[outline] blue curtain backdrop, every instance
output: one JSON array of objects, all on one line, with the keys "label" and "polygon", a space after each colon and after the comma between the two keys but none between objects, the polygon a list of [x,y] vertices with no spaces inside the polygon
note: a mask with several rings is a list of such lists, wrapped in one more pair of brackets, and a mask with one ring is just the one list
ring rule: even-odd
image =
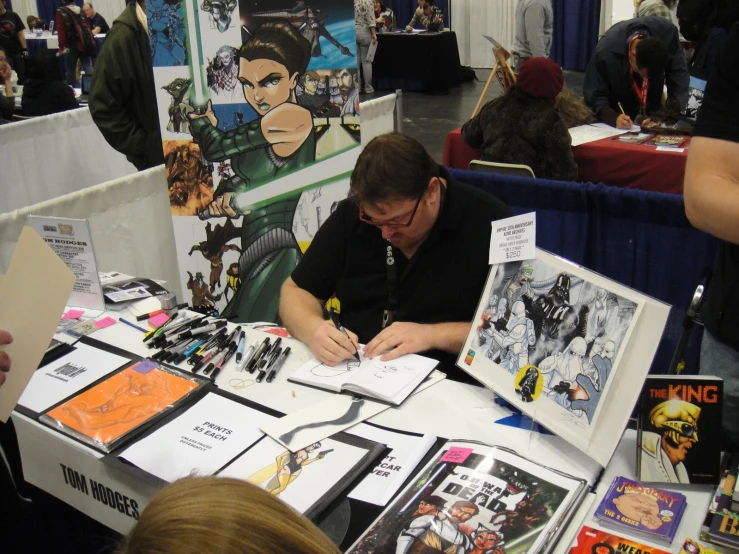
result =
[{"label": "blue curtain backdrop", "polygon": [[593,54],[598,38],[601,2],[594,0],[552,0],[554,15],[554,26],[552,50],[550,56],[565,69],[578,70],[584,70]]},{"label": "blue curtain backdrop", "polygon": [[[55,21],[56,10],[61,6],[60,0],[37,0],[38,16],[39,18],[48,23]],[[85,0],[75,0],[75,4],[81,7]]]},{"label": "blue curtain backdrop", "polygon": [[[392,9],[395,15],[398,29],[404,28],[411,20],[415,11],[418,7],[417,0],[381,0],[381,3]],[[450,9],[451,0],[435,0],[433,5],[443,10],[444,16],[444,27],[449,27]]]}]

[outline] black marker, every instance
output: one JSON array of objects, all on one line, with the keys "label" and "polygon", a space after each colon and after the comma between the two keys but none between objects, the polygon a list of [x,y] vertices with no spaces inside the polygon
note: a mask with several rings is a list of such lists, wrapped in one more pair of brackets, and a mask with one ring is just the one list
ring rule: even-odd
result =
[{"label": "black marker", "polygon": [[291,351],[291,347],[286,347],[279,357],[274,363],[269,372],[266,379],[267,383],[271,382],[284,364]]},{"label": "black marker", "polygon": [[243,356],[243,353],[246,340],[246,336],[243,330],[240,334],[238,346],[237,348],[236,359],[235,361],[237,365],[240,363]]},{"label": "black marker", "polygon": [[332,321],[339,331],[343,333],[350,342],[354,348],[355,352],[354,351],[354,356],[356,360],[361,362],[361,360],[356,347],[349,336],[347,331],[343,325],[339,322],[338,315],[334,310],[329,311],[329,315]]},{"label": "black marker", "polygon": [[257,366],[260,362],[263,356],[267,351],[270,345],[270,338],[265,338],[264,340],[257,349],[254,356],[248,365],[247,370],[249,373],[253,373]]}]

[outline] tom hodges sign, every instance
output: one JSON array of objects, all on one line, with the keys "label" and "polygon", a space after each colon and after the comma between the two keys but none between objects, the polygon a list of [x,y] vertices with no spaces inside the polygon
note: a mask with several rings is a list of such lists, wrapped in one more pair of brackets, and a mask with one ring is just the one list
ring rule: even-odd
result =
[{"label": "tom hodges sign", "polygon": [[359,149],[358,83],[352,3],[341,0],[237,0],[226,2],[213,0],[148,1],[147,11],[166,171],[182,283],[186,299],[203,311],[217,310],[237,321],[276,321],[280,286],[293,270],[317,230],[347,193],[347,176],[354,163],[340,163],[340,158],[354,160]]}]

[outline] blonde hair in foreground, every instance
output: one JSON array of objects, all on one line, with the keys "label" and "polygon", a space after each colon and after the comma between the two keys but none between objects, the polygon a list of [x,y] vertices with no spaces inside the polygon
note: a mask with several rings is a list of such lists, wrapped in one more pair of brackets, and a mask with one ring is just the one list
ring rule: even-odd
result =
[{"label": "blonde hair in foreground", "polygon": [[120,554],[271,554],[285,552],[300,554],[340,554],[339,550],[315,525],[274,496],[259,488],[240,480],[214,477],[187,477],[167,486],[152,499],[119,550]]}]

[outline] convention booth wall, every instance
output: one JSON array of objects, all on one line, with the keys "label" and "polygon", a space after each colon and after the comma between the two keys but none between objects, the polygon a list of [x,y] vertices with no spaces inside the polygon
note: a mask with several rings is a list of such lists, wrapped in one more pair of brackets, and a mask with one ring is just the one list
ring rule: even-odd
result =
[{"label": "convention booth wall", "polygon": [[109,146],[94,123],[88,107],[0,126],[0,158],[2,162],[3,184],[0,188],[0,213],[5,213],[135,173],[136,169],[124,156]]},{"label": "convention booth wall", "polygon": [[[685,215],[683,197],[679,195],[618,188],[600,184],[566,182],[524,178],[458,170],[451,170],[451,174],[458,179],[487,191],[504,201],[518,214],[537,211],[537,246],[674,306],[651,370],[655,373],[665,373],[681,333],[683,318],[703,271],[713,265],[717,239],[692,227]],[[697,334],[686,353],[686,372],[696,374],[699,342]]]}]

